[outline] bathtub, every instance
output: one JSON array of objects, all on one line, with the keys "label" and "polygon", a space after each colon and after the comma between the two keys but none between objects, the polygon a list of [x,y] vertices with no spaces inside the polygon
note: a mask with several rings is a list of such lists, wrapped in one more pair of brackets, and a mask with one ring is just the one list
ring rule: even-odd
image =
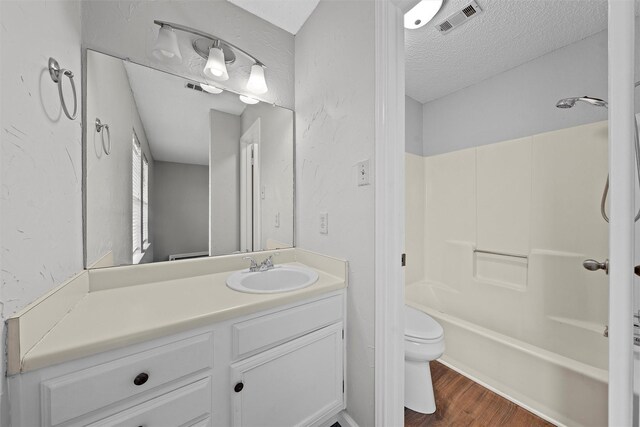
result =
[{"label": "bathtub", "polygon": [[[446,365],[556,425],[573,426],[607,426],[607,399],[606,340],[598,328],[588,324],[574,324],[562,318],[548,318],[552,327],[546,329],[544,342],[549,344],[547,349],[533,343],[518,338],[512,325],[504,324],[502,328],[486,327],[477,321],[469,301],[456,301],[456,291],[441,284],[422,281],[406,285],[406,298],[407,304],[428,314],[440,323],[444,329],[446,350],[440,361]],[[458,307],[466,305],[467,311],[461,312]],[[576,348],[584,352],[593,354],[576,354]],[[475,301],[480,310],[484,301]],[[487,319],[486,312],[481,316]]]}]

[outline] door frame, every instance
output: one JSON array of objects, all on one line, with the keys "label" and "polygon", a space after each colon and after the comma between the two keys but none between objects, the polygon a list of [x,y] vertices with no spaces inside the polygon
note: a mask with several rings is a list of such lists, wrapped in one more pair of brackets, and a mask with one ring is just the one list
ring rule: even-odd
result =
[{"label": "door frame", "polygon": [[261,195],[260,162],[260,118],[258,118],[240,138],[240,250],[244,252],[261,250]]},{"label": "door frame", "polygon": [[375,335],[375,349],[374,353],[375,367],[375,426],[404,426],[404,273],[401,262],[405,236],[405,128],[404,118],[405,98],[403,13],[393,1],[375,1],[375,87],[375,178]]},{"label": "door frame", "polygon": [[611,426],[631,426],[633,421],[633,314],[634,208],[634,186],[635,172],[633,142],[634,111],[635,37],[635,4],[633,0],[609,0],[608,30],[609,136],[610,208],[610,229],[609,244],[610,248],[609,291],[609,366],[608,421]]}]

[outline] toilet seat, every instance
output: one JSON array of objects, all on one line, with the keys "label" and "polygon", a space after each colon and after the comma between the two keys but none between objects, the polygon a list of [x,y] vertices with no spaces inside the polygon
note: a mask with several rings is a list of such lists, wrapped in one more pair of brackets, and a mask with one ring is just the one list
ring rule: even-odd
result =
[{"label": "toilet seat", "polygon": [[420,343],[427,343],[441,340],[444,334],[442,326],[427,314],[411,307],[405,305],[405,340]]}]

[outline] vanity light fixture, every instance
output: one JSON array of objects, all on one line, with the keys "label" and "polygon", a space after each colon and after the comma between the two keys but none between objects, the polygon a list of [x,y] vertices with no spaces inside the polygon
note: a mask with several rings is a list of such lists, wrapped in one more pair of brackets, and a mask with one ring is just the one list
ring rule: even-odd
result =
[{"label": "vanity light fixture", "polygon": [[219,88],[215,86],[204,84],[201,83],[200,85],[203,90],[209,93],[214,94],[219,94],[223,92],[223,89]]},{"label": "vanity light fixture", "polygon": [[422,0],[404,15],[404,27],[407,29],[416,29],[425,25],[430,21],[431,21],[441,8],[444,0]]},{"label": "vanity light fixture", "polygon": [[241,95],[240,94],[239,99],[246,104],[253,105],[253,104],[257,104],[259,101],[257,99],[243,95]]},{"label": "vanity light fixture", "polygon": [[261,65],[255,64],[251,66],[251,71],[247,86],[247,90],[255,94],[265,94],[268,90],[265,79],[264,73],[264,69]]},{"label": "vanity light fixture", "polygon": [[188,33],[197,37],[192,42],[192,49],[206,61],[203,71],[204,75],[219,81],[229,80],[229,76],[227,67],[235,62],[237,53],[241,54],[253,61],[250,76],[246,88],[254,94],[265,94],[268,90],[264,70],[266,66],[258,59],[244,50],[216,36],[182,25],[154,19],[154,23],[160,27],[153,54],[157,59],[173,62],[181,62],[182,58],[178,46],[176,30]]},{"label": "vanity light fixture", "polygon": [[177,36],[172,27],[168,25],[161,25],[155,45],[152,53],[156,58],[173,63],[179,63],[183,60],[178,46]]},{"label": "vanity light fixture", "polygon": [[208,76],[218,80],[224,81],[228,80],[229,76],[227,70],[224,53],[221,47],[219,46],[220,42],[216,41],[213,46],[209,50],[208,58],[204,69],[204,73]]}]

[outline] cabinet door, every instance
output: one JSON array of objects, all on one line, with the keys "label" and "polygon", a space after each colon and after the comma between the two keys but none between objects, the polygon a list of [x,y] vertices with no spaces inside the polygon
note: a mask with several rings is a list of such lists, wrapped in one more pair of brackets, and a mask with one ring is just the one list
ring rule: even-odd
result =
[{"label": "cabinet door", "polygon": [[343,346],[342,323],[338,323],[302,337],[268,351],[264,352],[231,366],[233,425],[237,427],[258,427],[305,426],[332,412],[337,412],[343,408],[344,397],[343,386]]}]

